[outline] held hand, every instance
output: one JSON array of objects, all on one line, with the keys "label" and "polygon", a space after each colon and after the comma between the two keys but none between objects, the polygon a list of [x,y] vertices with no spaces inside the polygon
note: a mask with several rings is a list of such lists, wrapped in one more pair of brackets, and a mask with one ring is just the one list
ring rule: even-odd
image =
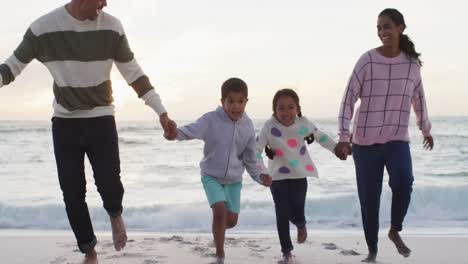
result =
[{"label": "held hand", "polygon": [[350,142],[346,147],[344,151],[344,154],[350,156],[352,155],[352,146]]},{"label": "held hand", "polygon": [[428,150],[432,150],[434,145],[433,137],[431,136],[425,136],[423,141],[423,145],[424,149]]},{"label": "held hand", "polygon": [[162,113],[164,114],[160,115],[160,122],[162,127],[164,131],[164,137],[169,140],[173,140],[175,139],[177,135],[177,131],[176,130],[177,126],[175,122],[170,119],[167,114],[168,113]]},{"label": "held hand", "polygon": [[313,143],[315,139],[313,134],[311,134],[306,137],[304,139],[309,145]]},{"label": "held hand", "polygon": [[266,145],[264,149],[265,151],[265,153],[270,160],[273,160],[275,155],[274,149],[273,151],[269,145]]},{"label": "held hand", "polygon": [[165,132],[164,133],[164,137],[168,140],[174,140],[176,138],[177,134],[177,124],[172,120],[170,120],[169,123],[169,131]]},{"label": "held hand", "polygon": [[336,156],[341,160],[346,160],[348,155],[351,155],[352,151],[351,148],[350,143],[346,142],[340,142],[335,146],[334,151]]},{"label": "held hand", "polygon": [[266,187],[270,187],[272,183],[272,177],[270,175],[266,174],[262,174],[261,173],[260,178],[262,181],[262,185],[264,185]]}]

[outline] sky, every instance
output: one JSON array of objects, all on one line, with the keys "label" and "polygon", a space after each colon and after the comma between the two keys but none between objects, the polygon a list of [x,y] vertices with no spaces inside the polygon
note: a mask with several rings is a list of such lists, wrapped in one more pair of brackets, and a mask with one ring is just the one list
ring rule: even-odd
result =
[{"label": "sky", "polygon": [[[275,92],[283,88],[294,88],[300,97],[303,114],[311,118],[336,118],[344,90],[355,63],[363,53],[380,45],[376,29],[377,16],[382,9],[389,7],[396,8],[403,13],[407,26],[406,32],[414,42],[417,51],[422,53],[423,66],[422,75],[430,116],[468,116],[468,109],[465,105],[468,97],[468,54],[465,50],[468,43],[468,20],[466,14],[468,3],[464,0],[426,1],[421,0],[385,1],[372,0],[340,1],[291,0],[287,1],[263,0],[241,0],[233,1],[211,0],[201,1],[183,0],[108,0],[108,5],[104,10],[122,20],[131,47],[139,63],[154,85],[171,117],[176,120],[192,120],[220,105],[220,87],[223,81],[231,77],[240,77],[249,85],[249,101],[246,110],[251,118],[266,118],[272,114],[272,99]],[[0,120],[48,120],[52,115],[52,79],[46,67],[34,60],[12,84],[0,88]],[[6,60],[18,45],[29,25],[40,16],[66,3],[62,0],[17,0],[1,2],[2,22],[0,26],[0,63]],[[117,120],[156,120],[156,116],[126,83],[114,66],[111,78],[113,85]]]}]

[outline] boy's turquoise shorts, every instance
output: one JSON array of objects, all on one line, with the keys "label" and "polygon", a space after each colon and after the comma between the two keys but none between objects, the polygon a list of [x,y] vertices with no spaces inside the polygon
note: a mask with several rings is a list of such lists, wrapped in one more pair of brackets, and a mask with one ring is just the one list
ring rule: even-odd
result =
[{"label": "boy's turquoise shorts", "polygon": [[214,204],[218,202],[224,201],[226,209],[230,212],[234,213],[239,214],[240,210],[240,195],[242,186],[242,182],[239,182],[231,184],[219,184],[213,177],[207,176],[202,176],[201,179],[210,207]]}]

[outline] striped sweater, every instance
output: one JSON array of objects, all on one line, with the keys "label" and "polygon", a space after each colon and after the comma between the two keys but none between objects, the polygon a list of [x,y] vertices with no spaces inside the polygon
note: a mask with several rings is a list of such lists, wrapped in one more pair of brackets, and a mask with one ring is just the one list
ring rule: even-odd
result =
[{"label": "striped sweater", "polygon": [[25,34],[23,40],[18,47],[5,63],[0,65],[0,87],[13,81],[32,60],[36,59],[47,67],[54,79],[53,90],[55,99],[53,104],[54,110],[54,116],[68,118],[84,118],[110,115],[114,115],[114,110],[110,75],[113,62],[127,82],[145,102],[159,114],[166,112],[162,104],[159,96],[154,90],[148,78],[137,63],[130,48],[122,26],[118,19],[102,11],[95,20],[80,21],[71,16],[63,5],[33,22]]},{"label": "striped sweater", "polygon": [[383,56],[374,49],[363,54],[357,63],[351,76],[342,101],[338,119],[340,142],[349,142],[351,137],[350,122],[353,117],[355,103],[360,98],[360,105],[356,110],[354,118],[352,134],[352,142],[361,145],[381,144],[391,141],[409,141],[408,125],[412,105],[416,114],[417,124],[424,136],[430,136],[431,124],[428,118],[428,114],[420,72],[420,68],[415,59],[411,58],[402,51],[397,57],[389,58]]}]

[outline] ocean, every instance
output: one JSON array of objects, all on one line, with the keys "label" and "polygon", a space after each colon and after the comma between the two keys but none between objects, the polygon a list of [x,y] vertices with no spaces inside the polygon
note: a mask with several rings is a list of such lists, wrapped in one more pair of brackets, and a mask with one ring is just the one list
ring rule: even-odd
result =
[{"label": "ocean", "polygon": [[[202,155],[203,142],[196,140],[181,142],[168,142],[162,136],[162,131],[156,121],[118,121],[122,180],[125,188],[124,203],[124,216],[128,230],[159,232],[211,232],[211,210],[208,206],[200,180],[199,165]],[[0,121],[0,229],[17,229],[70,230],[58,182],[52,142],[51,123],[47,121]],[[432,119],[435,147],[433,151],[423,150],[422,137],[413,120],[410,129],[414,175],[415,179],[411,203],[404,225],[406,230],[426,230],[437,232],[468,232],[468,117],[437,117]],[[306,204],[306,216],[309,229],[326,230],[361,230],[361,219],[352,158],[342,162],[316,142],[307,147],[318,168],[320,178],[310,178]],[[234,230],[238,232],[276,231],[274,207],[269,189],[259,185],[245,173],[243,183],[239,224]],[[94,183],[91,167],[86,160],[87,200],[95,230],[109,231],[109,221]],[[388,175],[385,175],[381,204],[381,229],[390,225],[391,192],[388,186]],[[336,119],[318,119],[313,121],[321,129],[336,139]],[[257,131],[262,126],[263,120],[254,120]],[[180,126],[188,121],[178,121]]]}]

